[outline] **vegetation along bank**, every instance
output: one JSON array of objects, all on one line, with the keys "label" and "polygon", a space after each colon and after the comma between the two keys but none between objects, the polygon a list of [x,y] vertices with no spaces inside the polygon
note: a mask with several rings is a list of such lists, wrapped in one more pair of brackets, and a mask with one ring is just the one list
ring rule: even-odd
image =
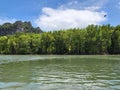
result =
[{"label": "vegetation along bank", "polygon": [[8,23],[1,26],[0,27],[0,54],[120,54],[120,25],[115,26],[105,25],[100,25],[102,26],[96,25],[90,25],[87,27],[83,29],[75,28],[77,29],[60,30],[58,31],[44,32],[39,28],[33,28],[29,22],[22,22],[18,21],[13,24]]}]

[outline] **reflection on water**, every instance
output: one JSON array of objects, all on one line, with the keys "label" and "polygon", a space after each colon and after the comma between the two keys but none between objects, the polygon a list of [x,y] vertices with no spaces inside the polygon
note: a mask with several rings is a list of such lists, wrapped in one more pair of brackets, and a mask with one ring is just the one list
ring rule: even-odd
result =
[{"label": "reflection on water", "polygon": [[31,56],[27,55],[29,56],[0,56],[0,89],[5,90],[104,90],[108,89],[109,90],[120,89],[120,56],[73,56]]}]

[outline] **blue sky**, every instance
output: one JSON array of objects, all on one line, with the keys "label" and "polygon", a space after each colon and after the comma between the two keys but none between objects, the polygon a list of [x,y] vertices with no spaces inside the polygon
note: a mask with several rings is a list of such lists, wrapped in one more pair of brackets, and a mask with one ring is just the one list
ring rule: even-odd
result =
[{"label": "blue sky", "polygon": [[[120,0],[0,0],[0,24],[2,24],[6,22],[14,22],[17,20],[27,21],[31,21],[34,26],[38,26],[44,30],[45,31],[55,30],[72,28],[77,27],[81,28],[85,27],[90,24],[107,24],[116,25],[120,24],[119,18],[120,16]],[[107,17],[104,17],[104,15],[107,15]]]}]

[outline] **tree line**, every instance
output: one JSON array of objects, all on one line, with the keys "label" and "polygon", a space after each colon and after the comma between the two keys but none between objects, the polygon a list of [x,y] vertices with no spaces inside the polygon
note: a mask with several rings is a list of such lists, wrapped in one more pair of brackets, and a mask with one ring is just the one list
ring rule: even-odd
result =
[{"label": "tree line", "polygon": [[108,24],[109,25],[90,25],[87,27],[82,29],[78,28],[71,29],[65,30],[54,31],[39,33],[15,33],[14,35],[0,36],[0,54],[81,54],[79,55],[84,54],[120,54],[120,25],[114,26],[112,26]]}]

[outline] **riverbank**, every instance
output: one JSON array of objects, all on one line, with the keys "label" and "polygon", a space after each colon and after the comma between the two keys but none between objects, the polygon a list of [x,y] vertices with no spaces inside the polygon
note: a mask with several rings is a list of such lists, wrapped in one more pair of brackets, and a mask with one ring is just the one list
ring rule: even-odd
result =
[{"label": "riverbank", "polygon": [[[57,31],[49,32],[45,32],[40,34],[30,33],[17,33],[13,35],[5,36],[1,36],[0,39],[0,54],[60,54],[65,55],[63,54],[76,55],[82,55],[103,54],[120,54],[120,34],[119,25],[115,27],[113,27],[109,25],[98,26],[96,25],[89,25],[89,26],[83,29],[73,29]],[[96,29],[97,26],[97,31]]]}]

